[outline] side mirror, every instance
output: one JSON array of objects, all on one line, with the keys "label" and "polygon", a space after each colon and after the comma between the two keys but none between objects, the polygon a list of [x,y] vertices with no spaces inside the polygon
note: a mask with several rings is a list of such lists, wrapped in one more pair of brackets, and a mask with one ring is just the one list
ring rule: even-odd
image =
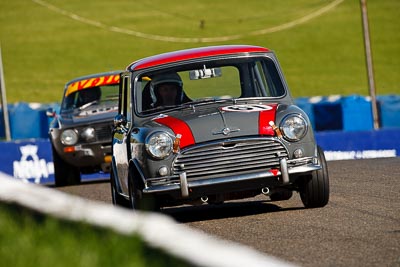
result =
[{"label": "side mirror", "polygon": [[46,116],[51,118],[55,117],[56,113],[54,109],[50,107],[50,109],[49,107],[46,111]]},{"label": "side mirror", "polygon": [[114,121],[114,127],[125,127],[127,123],[126,117],[124,116],[125,115],[119,114],[115,116]]}]

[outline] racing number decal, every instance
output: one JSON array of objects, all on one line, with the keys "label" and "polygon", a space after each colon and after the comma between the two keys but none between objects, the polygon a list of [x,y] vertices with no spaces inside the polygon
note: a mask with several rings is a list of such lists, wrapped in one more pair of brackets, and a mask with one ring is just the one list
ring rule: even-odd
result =
[{"label": "racing number decal", "polygon": [[222,111],[231,112],[256,112],[267,111],[273,109],[271,106],[265,105],[259,105],[256,104],[252,105],[235,105],[223,107],[221,109]]}]

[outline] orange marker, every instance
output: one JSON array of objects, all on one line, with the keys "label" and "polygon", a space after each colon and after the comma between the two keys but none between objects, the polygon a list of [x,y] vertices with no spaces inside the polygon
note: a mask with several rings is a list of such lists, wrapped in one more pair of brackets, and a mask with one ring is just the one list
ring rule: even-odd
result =
[{"label": "orange marker", "polygon": [[282,134],[279,128],[275,125],[273,121],[270,121],[269,124],[275,132],[279,139],[280,138],[282,137]]},{"label": "orange marker", "polygon": [[182,135],[181,134],[177,134],[175,139],[173,143],[173,153],[178,153],[180,148],[180,140]]}]

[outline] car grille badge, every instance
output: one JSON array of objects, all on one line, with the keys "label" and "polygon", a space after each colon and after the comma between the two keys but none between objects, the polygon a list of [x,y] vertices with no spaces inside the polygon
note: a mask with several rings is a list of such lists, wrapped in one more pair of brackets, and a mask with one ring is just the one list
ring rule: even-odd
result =
[{"label": "car grille badge", "polygon": [[238,128],[232,128],[228,127],[224,116],[224,112],[220,110],[219,109],[219,113],[222,119],[222,120],[224,127],[222,130],[217,131],[213,131],[212,134],[215,135],[222,134],[226,136],[233,132],[238,132],[241,130]]},{"label": "car grille badge", "polygon": [[237,132],[241,130],[238,128],[232,128],[232,129],[228,127],[223,128],[222,130],[218,131],[213,131],[212,134],[215,135],[221,134],[226,135],[228,135],[233,132]]}]

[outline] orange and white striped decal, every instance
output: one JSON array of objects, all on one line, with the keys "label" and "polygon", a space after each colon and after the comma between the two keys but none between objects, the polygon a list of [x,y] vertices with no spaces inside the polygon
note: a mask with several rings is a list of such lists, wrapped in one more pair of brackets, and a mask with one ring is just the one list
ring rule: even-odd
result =
[{"label": "orange and white striped decal", "polygon": [[81,80],[70,84],[67,88],[65,95],[66,96],[70,95],[70,94],[80,90],[92,87],[105,85],[118,84],[120,77],[118,73],[117,75],[113,75],[98,77],[87,79]]}]

